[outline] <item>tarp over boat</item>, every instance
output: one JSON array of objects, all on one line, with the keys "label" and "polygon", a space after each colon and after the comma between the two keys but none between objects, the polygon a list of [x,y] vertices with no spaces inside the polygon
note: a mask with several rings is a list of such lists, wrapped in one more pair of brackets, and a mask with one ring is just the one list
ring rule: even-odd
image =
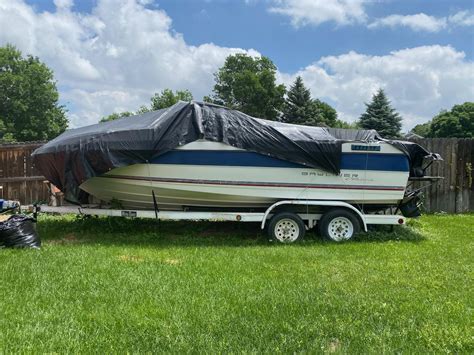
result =
[{"label": "tarp over boat", "polygon": [[[224,143],[231,146],[289,161],[310,167],[321,169],[338,174],[340,170],[341,145],[345,142],[361,142],[383,140],[375,130],[352,130],[294,125],[254,118],[238,111],[211,104],[195,102],[180,102],[167,109],[149,112],[139,115],[69,130],[36,150],[33,154],[35,164],[45,177],[64,192],[67,199],[72,202],[82,202],[86,196],[79,186],[88,179],[105,173],[115,168],[140,163],[145,163],[175,148],[200,139]],[[408,156],[412,168],[420,166],[424,156],[430,153],[415,143],[398,141],[387,141],[400,149]]]}]

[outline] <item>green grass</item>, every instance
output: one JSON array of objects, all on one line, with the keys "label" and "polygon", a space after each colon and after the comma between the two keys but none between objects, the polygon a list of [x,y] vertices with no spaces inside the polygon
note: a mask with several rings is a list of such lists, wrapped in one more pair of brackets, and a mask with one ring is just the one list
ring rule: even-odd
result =
[{"label": "green grass", "polygon": [[304,242],[297,245],[270,244],[255,225],[219,223],[157,223],[147,220],[104,219],[42,216],[38,226],[43,242],[42,250],[0,250],[0,353],[17,352],[213,352],[343,352],[360,353],[401,352],[406,353],[437,352],[474,353],[473,324],[473,247],[474,215],[438,215],[423,217],[408,227],[397,227],[393,233],[379,231],[360,236],[349,242],[340,244],[323,241],[309,234]]}]

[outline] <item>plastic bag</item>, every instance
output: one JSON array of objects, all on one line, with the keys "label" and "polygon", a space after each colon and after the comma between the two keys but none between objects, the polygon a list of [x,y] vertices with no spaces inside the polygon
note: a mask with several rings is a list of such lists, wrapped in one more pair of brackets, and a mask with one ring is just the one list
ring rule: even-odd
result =
[{"label": "plastic bag", "polygon": [[41,241],[36,231],[36,220],[30,216],[22,215],[12,215],[9,219],[3,222],[0,222],[0,248],[4,248],[8,247],[13,248],[32,248],[39,249],[41,246]]}]

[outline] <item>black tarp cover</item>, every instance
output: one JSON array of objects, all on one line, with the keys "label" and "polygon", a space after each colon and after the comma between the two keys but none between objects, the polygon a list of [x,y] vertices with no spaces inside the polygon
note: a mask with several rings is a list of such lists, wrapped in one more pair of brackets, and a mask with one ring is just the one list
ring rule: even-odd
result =
[{"label": "black tarp cover", "polygon": [[[175,148],[200,139],[224,143],[232,146],[335,173],[340,173],[341,144],[350,141],[366,141],[383,140],[375,130],[353,130],[303,126],[287,124],[254,118],[238,111],[211,104],[195,102],[180,102],[169,108],[139,115],[69,130],[36,150],[33,154],[36,167],[44,174],[46,178],[64,192],[67,199],[72,202],[79,202],[86,197],[78,186],[89,178],[103,174],[114,168],[140,163],[145,163]],[[420,161],[428,152],[416,144],[410,142],[388,141],[403,151],[409,157],[411,162]]]}]

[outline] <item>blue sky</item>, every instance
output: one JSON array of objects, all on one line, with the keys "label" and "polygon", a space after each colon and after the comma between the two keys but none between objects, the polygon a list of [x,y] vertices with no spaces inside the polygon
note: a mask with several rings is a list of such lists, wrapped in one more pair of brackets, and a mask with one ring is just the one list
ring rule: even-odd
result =
[{"label": "blue sky", "polygon": [[[265,2],[255,2],[248,5],[240,1],[221,0],[211,1],[178,1],[169,0],[159,2],[173,19],[175,29],[184,35],[189,43],[197,45],[209,41],[222,46],[249,48],[254,48],[274,61],[281,71],[296,71],[322,56],[343,54],[351,50],[367,54],[382,55],[393,50],[432,44],[451,45],[464,52],[472,59],[474,48],[472,33],[473,29],[464,27],[440,33],[417,33],[403,28],[399,30],[383,29],[375,31],[362,26],[339,27],[333,23],[325,23],[319,26],[305,26],[297,29],[293,27],[288,19],[276,14],[269,14]],[[429,15],[442,16],[473,5],[473,1],[416,1],[404,0],[387,3],[376,3],[368,7],[368,14],[372,17],[382,17],[393,13],[408,14],[426,11],[426,5],[430,6]]]},{"label": "blue sky", "polygon": [[[288,19],[280,15],[268,13],[268,1],[212,0],[158,0],[151,3],[147,7],[164,9],[173,21],[173,29],[177,32],[183,34],[187,43],[197,45],[208,42],[227,47],[253,48],[274,61],[280,70],[288,72],[295,71],[324,56],[342,54],[352,50],[357,52],[375,55],[382,55],[391,51],[425,45],[450,45],[459,50],[464,51],[468,59],[472,59],[474,54],[473,27],[454,27],[447,31],[433,32],[414,32],[408,28],[371,30],[363,26],[339,26],[331,22],[325,23],[319,26],[306,26],[295,28]],[[406,0],[396,1],[373,1],[367,8],[368,17],[375,18],[387,16],[394,13],[405,15],[423,13],[433,16],[440,17],[468,9],[474,9],[474,0]],[[36,6],[38,10],[55,11],[55,6],[53,0],[27,0],[29,4]],[[98,0],[81,0],[75,2],[73,8],[80,12],[90,12],[96,4]]]},{"label": "blue sky", "polygon": [[288,85],[300,74],[314,95],[334,105],[342,119],[353,121],[363,112],[364,103],[379,86],[385,88],[395,107],[404,115],[404,129],[429,119],[438,112],[462,101],[474,100],[474,0],[404,0],[400,1],[378,0],[89,0],[0,0],[0,38],[0,44],[11,42],[26,52],[40,56],[55,72],[63,103],[68,107],[72,126],[96,122],[102,115],[121,110],[133,110],[147,102],[152,93],[168,87],[175,89],[189,88],[198,100],[212,90],[212,75],[228,54],[239,52],[269,56],[278,67],[278,80]]}]

